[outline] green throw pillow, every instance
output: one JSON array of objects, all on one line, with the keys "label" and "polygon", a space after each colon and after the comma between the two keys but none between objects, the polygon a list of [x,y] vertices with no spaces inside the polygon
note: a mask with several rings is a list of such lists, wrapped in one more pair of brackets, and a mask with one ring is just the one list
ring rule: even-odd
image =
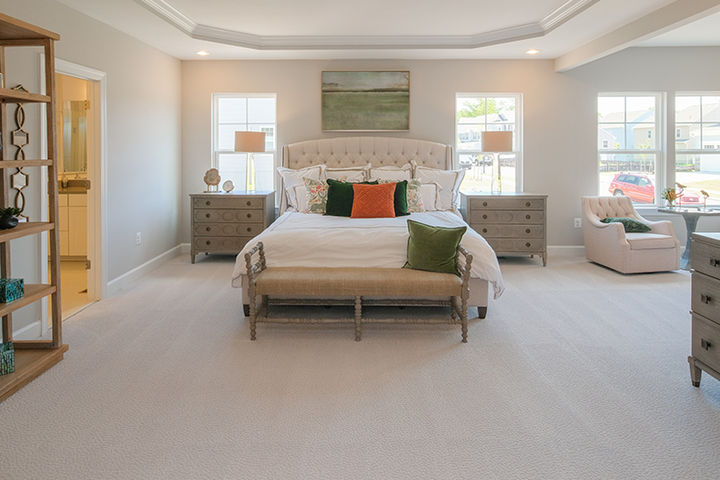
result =
[{"label": "green throw pillow", "polygon": [[407,192],[408,180],[404,180],[397,182],[395,191],[394,196],[394,201],[395,213],[396,217],[401,216],[409,215],[408,209]]},{"label": "green throw pillow", "polygon": [[599,220],[603,223],[621,223],[623,226],[626,233],[645,233],[651,231],[651,227],[646,224],[631,218],[623,217],[609,217]]},{"label": "green throw pillow", "polygon": [[[327,203],[326,208],[325,215],[340,216],[350,217],[352,210],[354,194],[353,187],[353,183],[331,179],[327,179],[328,187]],[[377,180],[372,182],[357,182],[363,184],[378,184]]]},{"label": "green throw pillow", "polygon": [[456,260],[456,252],[462,238],[467,229],[465,226],[452,228],[432,226],[408,219],[409,238],[408,243],[407,262],[403,267],[414,269],[442,273],[458,274]]}]

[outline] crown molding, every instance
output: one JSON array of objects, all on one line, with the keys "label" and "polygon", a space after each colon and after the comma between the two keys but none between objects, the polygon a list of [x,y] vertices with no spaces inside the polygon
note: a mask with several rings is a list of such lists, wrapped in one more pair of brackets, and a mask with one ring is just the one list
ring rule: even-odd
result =
[{"label": "crown molding", "polygon": [[600,0],[569,0],[537,22],[469,35],[299,35],[259,35],[199,24],[172,6],[168,0],[135,0],[140,4],[190,37],[196,39],[237,46],[257,50],[350,50],[363,49],[472,49],[531,38],[544,36]]}]

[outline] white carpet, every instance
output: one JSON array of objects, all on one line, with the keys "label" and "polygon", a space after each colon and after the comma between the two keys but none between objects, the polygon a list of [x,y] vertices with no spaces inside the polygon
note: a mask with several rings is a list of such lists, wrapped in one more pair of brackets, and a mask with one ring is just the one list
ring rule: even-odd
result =
[{"label": "white carpet", "polygon": [[468,344],[461,344],[458,326],[366,326],[362,342],[353,342],[352,327],[258,326],[258,342],[250,342],[237,291],[229,287],[232,259],[210,256],[191,266],[183,254],[140,281],[135,289],[86,309],[65,324],[65,340],[71,345],[65,360],[0,405],[0,479],[440,479],[717,479],[720,460],[720,382],[704,374],[701,389],[692,388],[686,359],[690,347],[689,280],[687,273],[623,276],[575,258],[551,258],[546,269],[529,260],[511,259],[502,262],[508,291],[489,308],[488,319],[471,321]]}]

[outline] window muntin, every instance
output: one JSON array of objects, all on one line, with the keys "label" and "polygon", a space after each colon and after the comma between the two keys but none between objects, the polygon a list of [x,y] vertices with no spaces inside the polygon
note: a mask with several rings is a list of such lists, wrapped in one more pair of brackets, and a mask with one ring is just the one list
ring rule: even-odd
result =
[{"label": "window muntin", "polygon": [[675,145],[675,160],[674,164],[676,181],[686,187],[689,197],[685,203],[692,206],[696,197],[699,204],[705,203],[703,191],[709,195],[706,201],[706,205],[720,205],[720,93],[704,94],[686,93],[688,94],[677,94],[675,98],[675,128],[676,132]]},{"label": "window muntin", "polygon": [[599,195],[627,195],[637,204],[655,204],[662,190],[656,188],[656,173],[662,151],[661,121],[662,113],[661,95],[657,94],[636,94],[632,95],[612,94],[600,94],[598,98],[598,148],[599,170]]},{"label": "window muntin", "polygon": [[234,152],[234,131],[262,131],[266,133],[266,152],[254,154],[255,174],[255,189],[268,191],[274,189],[276,146],[276,94],[246,94],[238,93],[236,94],[213,94],[212,100],[213,112],[212,135],[212,165],[219,170],[222,181],[232,180],[237,190],[245,190],[246,184],[247,154]]},{"label": "window muntin", "polygon": [[491,191],[495,174],[493,170],[493,153],[482,153],[482,131],[513,131],[513,152],[499,153],[499,163],[501,174],[502,192],[522,191],[522,96],[518,94],[495,94],[469,93],[471,94],[456,94],[456,165],[467,170],[461,186],[462,191]]}]

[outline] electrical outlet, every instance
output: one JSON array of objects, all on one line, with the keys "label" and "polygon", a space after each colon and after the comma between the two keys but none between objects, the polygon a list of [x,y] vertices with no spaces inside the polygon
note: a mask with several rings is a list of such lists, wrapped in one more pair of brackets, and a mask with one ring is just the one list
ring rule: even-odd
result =
[{"label": "electrical outlet", "polygon": [[582,219],[578,217],[574,218],[574,228],[582,228]]},{"label": "electrical outlet", "polygon": [[139,246],[142,244],[142,236],[141,232],[137,232],[136,235],[136,245]]}]

